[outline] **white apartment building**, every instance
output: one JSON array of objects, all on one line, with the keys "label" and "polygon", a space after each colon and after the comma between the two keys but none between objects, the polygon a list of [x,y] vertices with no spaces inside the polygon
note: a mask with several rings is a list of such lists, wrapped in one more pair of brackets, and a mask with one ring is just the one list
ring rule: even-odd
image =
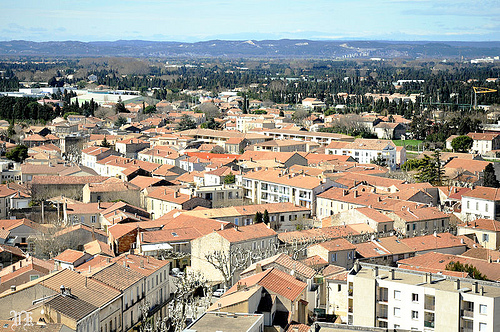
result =
[{"label": "white apartment building", "polygon": [[354,267],[347,276],[348,290],[348,323],[353,325],[428,332],[434,331],[491,332],[500,330],[500,287],[498,283],[482,281],[466,278],[460,278],[377,265],[356,263]]},{"label": "white apartment building", "polygon": [[500,149],[500,134],[494,133],[470,133],[466,135],[473,139],[473,143],[471,151],[476,153],[483,154],[491,151]]},{"label": "white apartment building", "polygon": [[[392,169],[396,168],[396,147],[394,143],[389,140],[367,139],[357,139],[341,148],[342,155],[348,155],[355,159],[358,162],[362,164],[369,164],[381,156],[386,162],[388,167]],[[403,159],[400,163],[404,163]]]},{"label": "white apartment building", "polygon": [[494,219],[499,220],[500,216],[500,192],[498,188],[480,187],[476,187],[476,188],[462,195],[462,217],[467,221],[471,221],[477,219]]},{"label": "white apartment building", "polygon": [[290,202],[296,205],[309,208],[313,214],[316,212],[316,196],[333,186],[333,182],[329,178],[324,179],[297,173],[291,173],[287,170],[277,169],[262,169],[262,170],[248,173],[242,176],[242,182],[244,198],[250,200],[253,204],[258,204],[282,202]]}]

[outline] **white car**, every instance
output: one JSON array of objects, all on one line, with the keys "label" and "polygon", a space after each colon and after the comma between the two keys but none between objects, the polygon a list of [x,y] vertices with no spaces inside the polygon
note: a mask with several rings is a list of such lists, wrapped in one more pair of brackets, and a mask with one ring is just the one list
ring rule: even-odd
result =
[{"label": "white car", "polygon": [[225,290],[223,289],[216,289],[218,290],[214,291],[213,296],[216,297],[221,297],[225,292]]}]

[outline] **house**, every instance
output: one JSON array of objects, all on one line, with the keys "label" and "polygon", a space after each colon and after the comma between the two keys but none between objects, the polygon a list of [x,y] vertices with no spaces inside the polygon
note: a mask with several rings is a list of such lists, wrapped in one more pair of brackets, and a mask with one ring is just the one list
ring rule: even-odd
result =
[{"label": "house", "polygon": [[[261,299],[259,305],[263,312],[265,317],[265,325],[271,326],[278,325],[284,328],[293,321],[302,323],[306,323],[308,319],[309,313],[307,309],[307,284],[295,278],[294,276],[275,268],[271,268],[264,271],[258,270],[256,274],[241,279],[226,292],[220,301],[229,300],[225,298],[248,288],[253,289],[258,286],[262,287],[261,294]],[[229,312],[233,311],[226,307]],[[215,303],[214,307],[219,306]],[[268,305],[264,305],[267,301]]]},{"label": "house", "polygon": [[343,267],[347,269],[350,269],[354,263],[355,257],[355,251],[356,247],[348,241],[342,238],[332,240],[313,245],[307,248],[307,257],[318,256],[330,264],[332,264]]},{"label": "house", "polygon": [[498,250],[500,247],[500,221],[489,219],[485,219],[482,218],[467,222],[466,223],[457,225],[457,235],[474,235],[478,242],[485,248],[492,250]]},{"label": "house", "polygon": [[388,213],[388,216],[394,220],[394,228],[403,234],[411,236],[415,236],[418,234],[427,234],[437,232],[443,232],[448,230],[450,226],[450,215],[444,213],[433,207],[421,207],[414,209],[409,207],[400,209]]},{"label": "house", "polygon": [[341,212],[326,218],[322,220],[322,226],[325,227],[347,225],[360,223],[364,223],[372,228],[374,232],[388,232],[394,230],[394,221],[386,215],[370,207],[361,207]]},{"label": "house", "polygon": [[115,178],[111,178],[100,183],[87,183],[83,188],[83,203],[100,202],[100,201],[109,202],[117,200],[122,200],[135,206],[140,206],[140,188],[137,186],[129,182],[125,182]]},{"label": "house", "polygon": [[386,139],[390,140],[394,139],[399,140],[402,136],[406,134],[406,129],[404,125],[400,123],[380,122],[373,127],[373,131],[379,139]]},{"label": "house", "polygon": [[297,151],[306,152],[307,143],[302,141],[284,140],[272,140],[264,142],[255,144],[253,147],[254,151],[262,151],[283,152],[295,152]]},{"label": "house", "polygon": [[185,194],[181,193],[177,190],[173,190],[167,187],[159,187],[147,193],[145,197],[146,209],[153,217],[153,219],[158,218],[175,209],[180,210],[191,210],[198,206],[209,208],[211,207],[211,202],[200,197]]},{"label": "house", "polygon": [[230,284],[237,279],[239,271],[234,271],[234,275],[224,275],[210,263],[207,260],[207,256],[217,252],[231,259],[237,258],[232,253],[236,251],[253,251],[271,249],[277,242],[277,233],[264,224],[260,223],[251,225],[231,228],[215,231],[191,241],[191,266],[194,271],[198,271],[204,275],[209,281],[215,284],[220,283]]},{"label": "house", "polygon": [[68,198],[79,200],[83,198],[83,190],[86,185],[90,183],[101,183],[107,180],[107,177],[99,176],[78,176],[36,175],[32,177],[31,186],[31,192],[34,200],[48,199],[57,196],[64,196]]},{"label": "house", "polygon": [[263,170],[251,172],[242,175],[242,183],[244,191],[244,197],[253,203],[257,204],[281,202],[290,202],[296,205],[310,208],[312,213],[316,214],[316,195],[321,193],[330,188],[333,184],[330,179],[323,179],[304,174],[290,173],[286,170],[272,169],[263,169]]},{"label": "house", "polygon": [[118,152],[114,151],[113,149],[104,147],[96,146],[92,146],[82,150],[82,165],[89,167],[95,170],[97,161],[99,161],[109,156],[114,155],[118,155]]},{"label": "house", "polygon": [[473,143],[471,151],[481,154],[485,154],[494,150],[500,150],[500,134],[496,133],[470,133],[466,135],[473,139]]},{"label": "house", "polygon": [[269,203],[265,204],[241,205],[221,208],[203,209],[199,208],[188,211],[182,212],[183,215],[204,218],[215,219],[233,223],[238,226],[250,225],[254,222],[254,218],[257,212],[263,213],[267,210],[269,218],[269,225],[272,229],[281,231],[286,230],[296,230],[295,224],[300,224],[311,217],[310,208],[297,206],[291,203]]},{"label": "house", "polygon": [[64,243],[65,247],[81,251],[84,250],[84,244],[94,240],[98,240],[102,242],[107,242],[107,236],[105,231],[96,228],[90,227],[84,224],[76,224],[71,226],[67,226],[54,234],[53,236],[57,239],[59,243]]},{"label": "house", "polygon": [[101,228],[100,219],[101,212],[105,211],[108,208],[114,204],[110,202],[82,203],[79,202],[75,204],[63,204],[63,221],[69,224],[83,224],[89,227]]},{"label": "house", "polygon": [[56,262],[57,267],[60,269],[69,269],[74,270],[74,268],[84,263],[93,256],[87,253],[71,249],[67,249],[52,259]]},{"label": "house", "polygon": [[313,109],[317,107],[321,108],[325,108],[326,106],[327,105],[323,102],[315,98],[306,98],[302,100],[302,105],[306,108]]},{"label": "house", "polygon": [[[372,164],[375,160],[382,159],[390,169],[395,169],[396,165],[396,146],[391,140],[384,140],[366,139],[358,138],[349,144],[344,146],[341,150],[343,155],[348,155],[354,158],[358,162],[362,164]],[[406,161],[401,160],[401,164]]]},{"label": "house", "polygon": [[150,146],[149,142],[144,141],[140,139],[128,138],[129,139],[121,140],[116,142],[115,147],[116,151],[120,153],[123,156],[127,158],[137,158],[138,152],[147,148]]},{"label": "house", "polygon": [[0,220],[0,228],[4,234],[3,233],[2,238],[5,238],[5,244],[18,247],[22,249],[28,249],[32,250],[35,248],[29,248],[29,240],[35,238],[39,235],[46,231],[45,229],[37,223],[31,221],[27,219],[23,218],[24,219],[6,219]]},{"label": "house", "polygon": [[14,286],[16,287],[44,276],[50,274],[54,268],[54,262],[51,260],[46,261],[30,256],[11,264],[5,264],[0,273],[0,292],[4,292]]},{"label": "house", "polygon": [[476,219],[489,219],[500,220],[500,191],[498,188],[482,187],[477,187],[474,189],[462,194],[461,204],[462,208],[461,214],[466,221],[472,221]]}]

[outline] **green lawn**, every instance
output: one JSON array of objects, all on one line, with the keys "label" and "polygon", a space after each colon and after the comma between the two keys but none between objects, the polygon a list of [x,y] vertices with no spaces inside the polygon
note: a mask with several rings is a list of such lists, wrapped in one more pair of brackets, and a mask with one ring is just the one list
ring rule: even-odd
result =
[{"label": "green lawn", "polygon": [[396,146],[412,146],[416,147],[424,141],[420,140],[393,140]]}]

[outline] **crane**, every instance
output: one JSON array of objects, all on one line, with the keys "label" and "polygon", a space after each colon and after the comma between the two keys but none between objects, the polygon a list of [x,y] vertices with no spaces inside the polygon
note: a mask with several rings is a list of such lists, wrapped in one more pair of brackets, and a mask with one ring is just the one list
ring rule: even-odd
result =
[{"label": "crane", "polygon": [[473,85],[474,99],[474,109],[478,108],[477,107],[477,94],[483,94],[497,92],[497,90],[483,87],[474,87]]}]

